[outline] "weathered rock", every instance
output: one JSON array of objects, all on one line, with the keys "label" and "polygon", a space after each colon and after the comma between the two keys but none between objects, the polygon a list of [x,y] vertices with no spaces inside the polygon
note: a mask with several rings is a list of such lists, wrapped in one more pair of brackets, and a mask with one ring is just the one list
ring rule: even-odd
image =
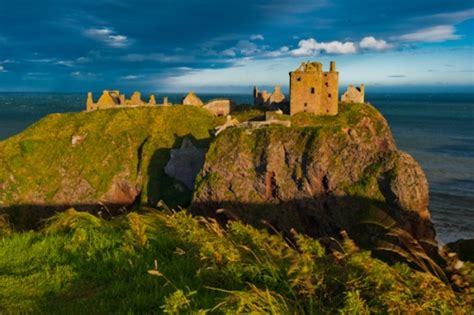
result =
[{"label": "weathered rock", "polygon": [[170,158],[165,167],[165,173],[169,176],[178,180],[184,184],[188,189],[193,190],[195,179],[202,167],[204,160],[205,150],[196,148],[188,138],[184,138],[180,149],[172,149],[170,153]]},{"label": "weathered rock", "polygon": [[357,239],[362,235],[366,240],[376,236],[365,232],[373,230],[371,226],[359,224],[368,214],[373,207],[386,211],[417,238],[434,240],[435,233],[429,217],[427,181],[420,167],[409,155],[397,150],[388,126],[382,115],[369,105],[341,106],[341,111],[337,117],[319,117],[303,113],[293,116],[291,128],[273,126],[260,129],[247,129],[237,128],[224,131],[210,147],[203,169],[197,181],[191,209],[193,213],[219,217],[215,209],[226,208],[246,222],[262,227],[261,219],[279,229],[288,233],[292,228],[315,237],[339,235],[339,231],[347,230],[350,236]]},{"label": "weathered rock", "polygon": [[448,243],[445,247],[446,250],[451,252],[455,252],[457,254],[458,258],[464,261],[469,261],[474,262],[474,239],[461,239],[454,242]]},{"label": "weathered rock", "polygon": [[154,205],[161,199],[174,208],[178,205],[187,206],[192,192],[164,173],[164,168],[169,158],[171,150],[179,147],[184,137],[192,138],[196,146],[207,148],[215,125],[215,117],[204,109],[188,106],[153,106],[149,107],[121,108],[99,111],[64,114],[54,114],[44,118],[23,132],[0,143],[0,214],[6,212],[15,225],[29,228],[34,227],[40,219],[70,207],[91,211],[101,211],[105,213],[113,213],[124,207],[128,207],[137,202],[144,204]]}]

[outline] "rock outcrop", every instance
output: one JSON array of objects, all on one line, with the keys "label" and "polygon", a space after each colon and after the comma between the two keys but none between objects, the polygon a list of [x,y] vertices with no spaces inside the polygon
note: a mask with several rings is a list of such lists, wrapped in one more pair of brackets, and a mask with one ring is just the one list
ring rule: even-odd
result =
[{"label": "rock outcrop", "polygon": [[[31,228],[43,218],[71,207],[92,211],[101,211],[105,215],[116,212],[123,207],[128,207],[135,203],[155,205],[159,200],[163,200],[172,207],[189,204],[192,193],[187,184],[166,175],[164,169],[169,160],[171,151],[178,148],[185,137],[191,139],[197,148],[208,148],[215,125],[215,117],[204,109],[188,106],[177,106],[155,107],[119,108],[112,110],[50,115],[41,120],[23,132],[0,143],[0,213],[7,212],[14,225]],[[197,165],[195,172],[199,171],[201,165]]]},{"label": "rock outcrop", "polygon": [[191,190],[193,189],[195,180],[197,175],[201,169],[204,162],[205,149],[196,148],[189,138],[184,138],[181,147],[178,149],[171,149],[170,158],[164,170],[167,175],[185,184],[187,188]]},{"label": "rock outcrop", "polygon": [[315,237],[334,236],[344,229],[354,238],[369,241],[377,235],[372,233],[373,227],[366,224],[359,224],[375,209],[385,210],[416,238],[434,240],[435,235],[428,209],[428,184],[423,172],[413,158],[397,149],[386,121],[378,111],[369,105],[342,105],[340,115],[333,117],[319,117],[309,114],[301,113],[291,117],[291,128],[277,126],[255,129],[236,128],[226,130],[219,135],[209,149],[204,166],[197,181],[191,209],[193,213],[217,217],[225,221],[225,216],[216,213],[217,209],[226,208],[228,213],[256,226],[263,227],[262,219],[281,231],[289,232],[292,228]]}]

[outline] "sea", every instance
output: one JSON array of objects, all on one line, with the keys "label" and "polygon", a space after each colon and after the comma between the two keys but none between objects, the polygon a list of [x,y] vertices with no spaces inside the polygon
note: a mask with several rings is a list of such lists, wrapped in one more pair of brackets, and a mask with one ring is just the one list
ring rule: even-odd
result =
[{"label": "sea", "polygon": [[[398,147],[412,155],[422,167],[428,179],[430,188],[430,210],[440,243],[445,243],[463,238],[474,238],[474,93],[419,93],[415,94],[405,93],[368,93],[365,99],[383,113],[389,123]],[[85,93],[56,94],[52,93],[0,93],[0,141],[20,132],[36,121],[51,113],[75,112],[84,110],[86,97]],[[202,94],[203,101],[218,97],[228,97],[239,103],[251,103],[252,99],[250,94]],[[172,102],[177,103],[184,94],[168,93],[157,93],[157,100],[166,95]]]}]

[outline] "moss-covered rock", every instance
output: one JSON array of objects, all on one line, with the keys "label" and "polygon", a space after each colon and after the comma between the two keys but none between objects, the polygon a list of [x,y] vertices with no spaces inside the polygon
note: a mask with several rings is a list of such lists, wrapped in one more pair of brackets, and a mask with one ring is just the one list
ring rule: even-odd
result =
[{"label": "moss-covered rock", "polygon": [[216,217],[216,209],[225,208],[241,219],[257,226],[264,220],[278,229],[288,232],[293,228],[316,237],[338,235],[340,230],[347,230],[352,237],[360,241],[362,235],[366,242],[374,235],[366,232],[370,227],[359,224],[374,208],[386,211],[417,238],[433,240],[435,235],[428,211],[428,185],[422,170],[413,158],[397,149],[386,120],[374,107],[365,104],[341,105],[340,113],[336,116],[316,116],[304,113],[300,113],[291,117],[292,127],[272,126],[258,129],[240,128],[227,130],[218,136],[209,149],[203,169],[197,180],[192,205],[192,212]]},{"label": "moss-covered rock", "polygon": [[216,119],[205,110],[191,106],[176,106],[174,107],[146,107],[100,110],[100,111],[50,115],[39,121],[23,132],[0,143],[0,208],[9,213],[11,220],[17,224],[29,226],[50,213],[71,206],[90,209],[103,204],[108,211],[137,202],[153,204],[162,199],[174,206],[191,201],[191,192],[185,186],[165,175],[163,169],[169,158],[170,149],[179,147],[183,138],[188,137],[198,147],[208,147]]}]

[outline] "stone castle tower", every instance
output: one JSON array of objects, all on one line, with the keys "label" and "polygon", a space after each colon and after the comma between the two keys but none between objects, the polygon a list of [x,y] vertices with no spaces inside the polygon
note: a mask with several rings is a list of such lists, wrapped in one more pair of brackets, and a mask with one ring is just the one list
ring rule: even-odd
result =
[{"label": "stone castle tower", "polygon": [[313,113],[317,115],[336,115],[338,112],[338,82],[339,74],[336,70],[336,66],[335,61],[330,61],[330,71],[323,73],[322,64],[318,62],[312,62],[302,63],[298,69],[290,73],[290,114],[293,115],[299,112],[304,112]]}]

